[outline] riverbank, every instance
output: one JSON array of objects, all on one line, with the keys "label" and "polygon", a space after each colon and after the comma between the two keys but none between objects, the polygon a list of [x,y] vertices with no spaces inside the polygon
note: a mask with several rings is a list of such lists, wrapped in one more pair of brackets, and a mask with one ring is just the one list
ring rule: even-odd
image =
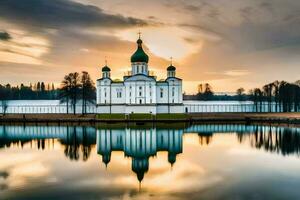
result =
[{"label": "riverbank", "polygon": [[102,115],[90,114],[84,115],[62,114],[8,114],[4,116],[0,116],[0,122],[31,122],[35,123],[42,122],[50,123],[55,122],[55,123],[76,122],[80,123],[83,122],[89,122],[93,123],[98,122],[105,122],[109,123],[118,122],[247,122],[266,122],[292,124],[300,124],[300,113],[194,113],[192,114],[161,114],[157,115],[141,114],[135,114],[128,116],[123,115],[119,114],[107,115]]}]

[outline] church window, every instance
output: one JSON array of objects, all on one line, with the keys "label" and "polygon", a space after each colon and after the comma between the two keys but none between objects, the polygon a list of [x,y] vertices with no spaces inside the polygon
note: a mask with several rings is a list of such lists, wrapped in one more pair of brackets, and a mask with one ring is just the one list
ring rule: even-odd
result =
[{"label": "church window", "polygon": [[122,96],[122,89],[118,89],[116,90],[117,94],[117,98],[121,98]]},{"label": "church window", "polygon": [[172,89],[172,96],[174,96],[175,90],[174,86]]},{"label": "church window", "polygon": [[161,87],[160,92],[160,97],[163,98],[163,89]]},{"label": "church window", "polygon": [[140,85],[139,90],[139,96],[142,96],[142,87]]},{"label": "church window", "polygon": [[139,103],[142,104],[142,99],[141,100],[140,98]]}]

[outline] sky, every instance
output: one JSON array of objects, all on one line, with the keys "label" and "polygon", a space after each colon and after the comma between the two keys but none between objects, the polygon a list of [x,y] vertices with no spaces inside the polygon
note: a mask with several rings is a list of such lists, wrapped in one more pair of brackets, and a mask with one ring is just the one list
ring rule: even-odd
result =
[{"label": "sky", "polygon": [[89,71],[94,81],[101,77],[101,69],[105,64],[105,57],[112,72],[112,79],[120,79],[131,68],[130,58],[136,48],[137,33],[141,30],[144,48],[149,56],[149,67],[157,76],[158,81],[166,77],[166,69],[170,64],[170,57],[173,57],[173,63],[177,69],[177,76],[183,79],[183,85],[185,93],[196,93],[198,84],[209,82],[215,92],[234,92],[238,87],[243,87],[247,90],[277,80],[284,80],[292,82],[300,79],[300,1],[293,0],[155,0],[18,0],[0,0],[0,84],[27,84],[39,81],[55,83],[58,87],[65,74],[77,71]]}]

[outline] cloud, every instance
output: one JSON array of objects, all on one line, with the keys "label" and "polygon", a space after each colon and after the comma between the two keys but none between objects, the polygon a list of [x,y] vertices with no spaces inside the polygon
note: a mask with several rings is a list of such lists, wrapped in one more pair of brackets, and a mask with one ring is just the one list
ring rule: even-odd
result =
[{"label": "cloud", "polygon": [[230,71],[225,71],[224,74],[230,76],[242,76],[249,75],[251,72],[248,70],[228,70]]},{"label": "cloud", "polygon": [[[130,0],[122,2],[117,0],[105,1],[87,0],[3,0],[0,3],[0,25],[2,30],[10,34],[12,38],[6,42],[0,39],[0,49],[3,49],[1,62],[13,62],[9,65],[0,64],[0,68],[5,68],[4,74],[15,73],[10,77],[2,75],[7,80],[15,81],[20,79],[29,80],[31,71],[35,71],[34,76],[41,77],[49,66],[61,66],[60,70],[51,73],[50,79],[60,79],[64,73],[70,70],[88,70],[95,78],[99,78],[99,66],[104,64],[104,56],[108,57],[109,64],[113,71],[113,77],[120,78],[130,65],[129,59],[136,46],[134,42],[140,25],[148,26],[141,29],[146,50],[150,57],[150,69],[157,69],[164,73],[167,60],[161,59],[173,56],[177,62],[178,75],[186,81],[197,81],[201,80],[210,81],[228,80],[228,85],[235,85],[238,80],[253,84],[255,75],[257,84],[276,79],[294,79],[299,72],[300,34],[300,17],[299,13],[300,1],[290,0],[246,0],[242,1],[218,0],[191,0],[187,1],[177,0],[155,0],[151,1],[141,0]],[[34,40],[38,38],[45,40],[47,45],[39,46],[20,39],[29,35]],[[32,69],[27,71],[15,63],[35,64]],[[22,69],[25,76],[21,78],[16,76]],[[227,84],[218,84],[227,90]],[[24,32],[24,36],[20,37],[19,31]],[[35,68],[44,64],[45,68]],[[8,65],[16,67],[8,69]],[[122,37],[126,31],[126,37]],[[20,58],[16,61],[16,55]],[[238,72],[236,66],[240,67]]]},{"label": "cloud", "polygon": [[0,30],[0,42],[2,40],[3,41],[7,41],[11,39],[12,38],[10,34],[8,32],[4,31],[1,32]]},{"label": "cloud", "polygon": [[92,27],[97,27],[101,26],[108,27],[125,27],[143,25],[147,25],[146,21],[131,17],[125,17],[121,15],[116,15],[104,13],[102,9],[96,6],[86,5],[68,0],[26,0],[26,3],[22,0],[2,0],[0,3],[0,8],[1,18],[19,24],[38,26],[46,28],[57,28],[57,29],[66,27],[76,27],[80,26],[81,28]]}]

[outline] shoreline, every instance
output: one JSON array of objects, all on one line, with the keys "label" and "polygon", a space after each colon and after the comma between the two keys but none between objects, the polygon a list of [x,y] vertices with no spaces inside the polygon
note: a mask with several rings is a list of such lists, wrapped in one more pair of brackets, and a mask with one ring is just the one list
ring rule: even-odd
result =
[{"label": "shoreline", "polygon": [[178,122],[187,122],[191,123],[204,122],[237,122],[252,123],[256,122],[265,123],[273,123],[296,124],[300,124],[300,113],[194,113],[192,114],[184,114],[184,117],[175,117],[171,114],[166,117],[161,117],[158,119],[155,117],[136,117],[132,119],[116,117],[116,118],[111,117],[109,118],[100,118],[95,114],[78,115],[68,114],[8,114],[4,116],[0,114],[0,122],[9,123],[17,122],[18,123],[65,123],[69,122],[76,123],[81,123],[85,122],[90,123],[96,123],[100,122],[107,123],[115,123],[119,122],[126,123],[135,122],[139,123],[140,122],[144,123],[151,122],[161,122],[165,123]]}]

